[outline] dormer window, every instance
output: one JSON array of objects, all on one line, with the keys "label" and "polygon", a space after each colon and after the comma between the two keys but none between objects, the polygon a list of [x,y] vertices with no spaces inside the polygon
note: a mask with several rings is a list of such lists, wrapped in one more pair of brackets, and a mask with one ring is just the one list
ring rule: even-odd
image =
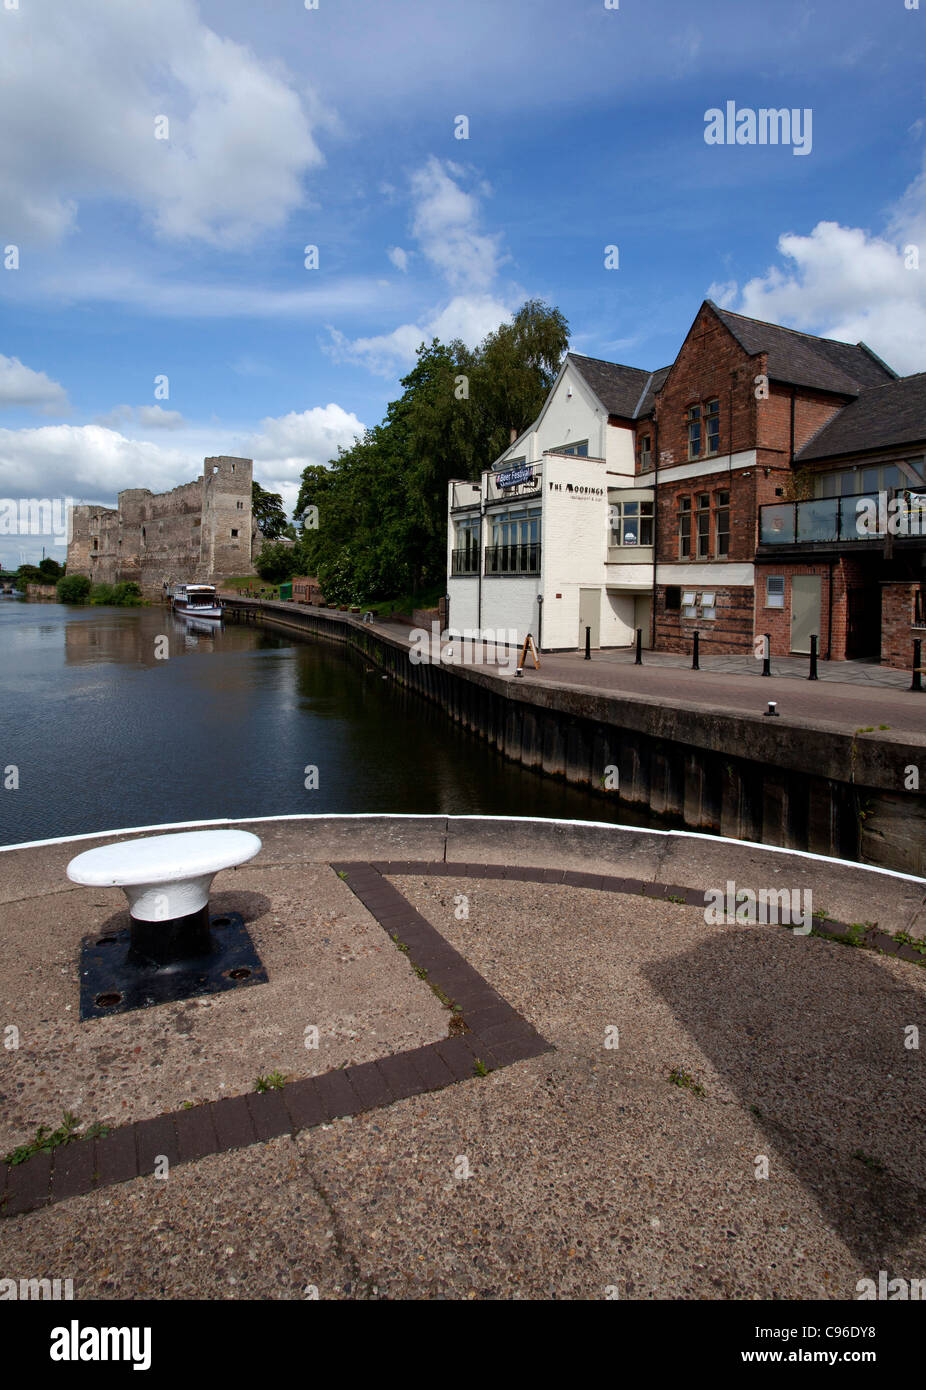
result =
[{"label": "dormer window", "polygon": [[640,437],[638,445],[638,471],[643,472],[651,471],[652,463],[652,437],[648,433]]}]

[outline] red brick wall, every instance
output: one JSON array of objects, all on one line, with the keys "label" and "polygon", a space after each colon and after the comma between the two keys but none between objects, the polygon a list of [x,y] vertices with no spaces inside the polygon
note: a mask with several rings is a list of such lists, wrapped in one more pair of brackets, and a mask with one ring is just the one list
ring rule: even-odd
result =
[{"label": "red brick wall", "polygon": [[[755,634],[770,633],[772,655],[785,656],[790,654],[791,580],[793,575],[821,575],[821,603],[819,656],[833,660],[846,660],[847,590],[872,583],[870,570],[858,560],[848,557],[834,562],[832,582],[832,627],[830,631],[830,562],[764,561],[755,566]],[[766,579],[767,575],[784,576],[784,607],[779,609],[766,608]]]},{"label": "red brick wall", "polygon": [[655,402],[660,466],[688,463],[686,412],[689,406],[717,397],[720,404],[720,428],[719,453],[725,454],[755,447],[757,402],[755,396],[754,377],[764,370],[765,355],[750,358],[710,309],[703,305]]},{"label": "red brick wall", "polygon": [[[665,604],[666,586],[658,585],[656,589],[656,648],[664,651],[691,652],[693,632],[697,630],[700,634],[700,650],[706,654],[726,654],[752,651],[753,591],[751,587],[714,587],[717,617],[713,620],[705,620],[701,617],[683,618],[679,610],[667,610]],[[690,586],[697,592],[702,592],[709,586]]]},{"label": "red brick wall", "polygon": [[926,655],[926,629],[913,627],[915,594],[920,584],[905,581],[882,584],[882,621],[881,664],[903,670],[912,670],[912,648],[915,637],[921,639],[924,645],[924,655]]},{"label": "red brick wall", "polygon": [[[755,519],[756,470],[748,469],[731,473],[725,472],[658,486],[656,502],[657,517],[657,562],[680,562],[678,512],[680,497],[691,498],[692,514],[691,528],[692,548],[691,562],[700,564],[716,559],[716,532],[714,522],[716,506],[715,492],[726,491],[730,493],[730,540],[727,561],[750,562],[754,559],[756,538]],[[701,493],[711,494],[711,524],[710,555],[699,558],[696,553],[696,516],[697,496]],[[724,581],[721,569],[717,582]]]}]

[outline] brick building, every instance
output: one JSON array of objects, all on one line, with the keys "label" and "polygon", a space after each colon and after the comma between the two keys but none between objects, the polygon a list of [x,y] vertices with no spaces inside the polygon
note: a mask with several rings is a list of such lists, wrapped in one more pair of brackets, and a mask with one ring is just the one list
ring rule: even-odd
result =
[{"label": "brick building", "polygon": [[[821,657],[839,660],[863,656],[906,668],[923,613],[922,582],[926,537],[856,522],[874,506],[896,506],[899,519],[916,519],[926,451],[926,375],[900,378],[868,348],[804,334],[723,310],[705,300],[672,365],[653,372],[568,354],[540,417],[482,476],[480,483],[451,483],[448,514],[448,589],[454,626],[511,626],[522,636],[542,625],[545,648],[580,646],[586,625],[596,646],[623,646],[643,627],[645,643],[659,649],[688,651],[697,630],[705,652],[755,652],[757,638],[768,633],[772,654],[805,653],[816,634]],[[581,512],[563,502],[583,497]]]}]

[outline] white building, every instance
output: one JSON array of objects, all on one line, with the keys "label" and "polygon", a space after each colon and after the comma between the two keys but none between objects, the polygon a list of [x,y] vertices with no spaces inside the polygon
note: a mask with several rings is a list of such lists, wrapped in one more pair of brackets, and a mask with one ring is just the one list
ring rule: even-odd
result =
[{"label": "white building", "polygon": [[538,418],[475,483],[454,481],[449,484],[448,565],[449,625],[456,630],[516,630],[519,645],[529,632],[545,651],[584,648],[586,625],[594,648],[632,645],[638,627],[649,646],[654,572],[652,487],[636,486],[634,420],[648,412],[666,371],[652,373],[569,353]]}]

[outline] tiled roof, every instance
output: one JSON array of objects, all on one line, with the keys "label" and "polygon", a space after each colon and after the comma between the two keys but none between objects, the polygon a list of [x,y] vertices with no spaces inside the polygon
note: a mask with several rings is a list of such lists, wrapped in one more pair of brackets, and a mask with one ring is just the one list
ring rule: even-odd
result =
[{"label": "tiled roof", "polygon": [[773,380],[853,397],[868,388],[878,387],[896,379],[896,375],[863,344],[854,345],[818,337],[749,318],[720,308],[708,299],[715,313],[748,353],[768,352],[768,376]]},{"label": "tiled roof", "polygon": [[610,414],[632,419],[638,403],[652,374],[645,370],[569,353],[567,358],[576,368],[597,397]]},{"label": "tiled roof", "polygon": [[804,462],[908,444],[926,447],[926,372],[901,378],[876,388],[863,391],[857,398],[846,405],[796,454],[796,461]]}]

